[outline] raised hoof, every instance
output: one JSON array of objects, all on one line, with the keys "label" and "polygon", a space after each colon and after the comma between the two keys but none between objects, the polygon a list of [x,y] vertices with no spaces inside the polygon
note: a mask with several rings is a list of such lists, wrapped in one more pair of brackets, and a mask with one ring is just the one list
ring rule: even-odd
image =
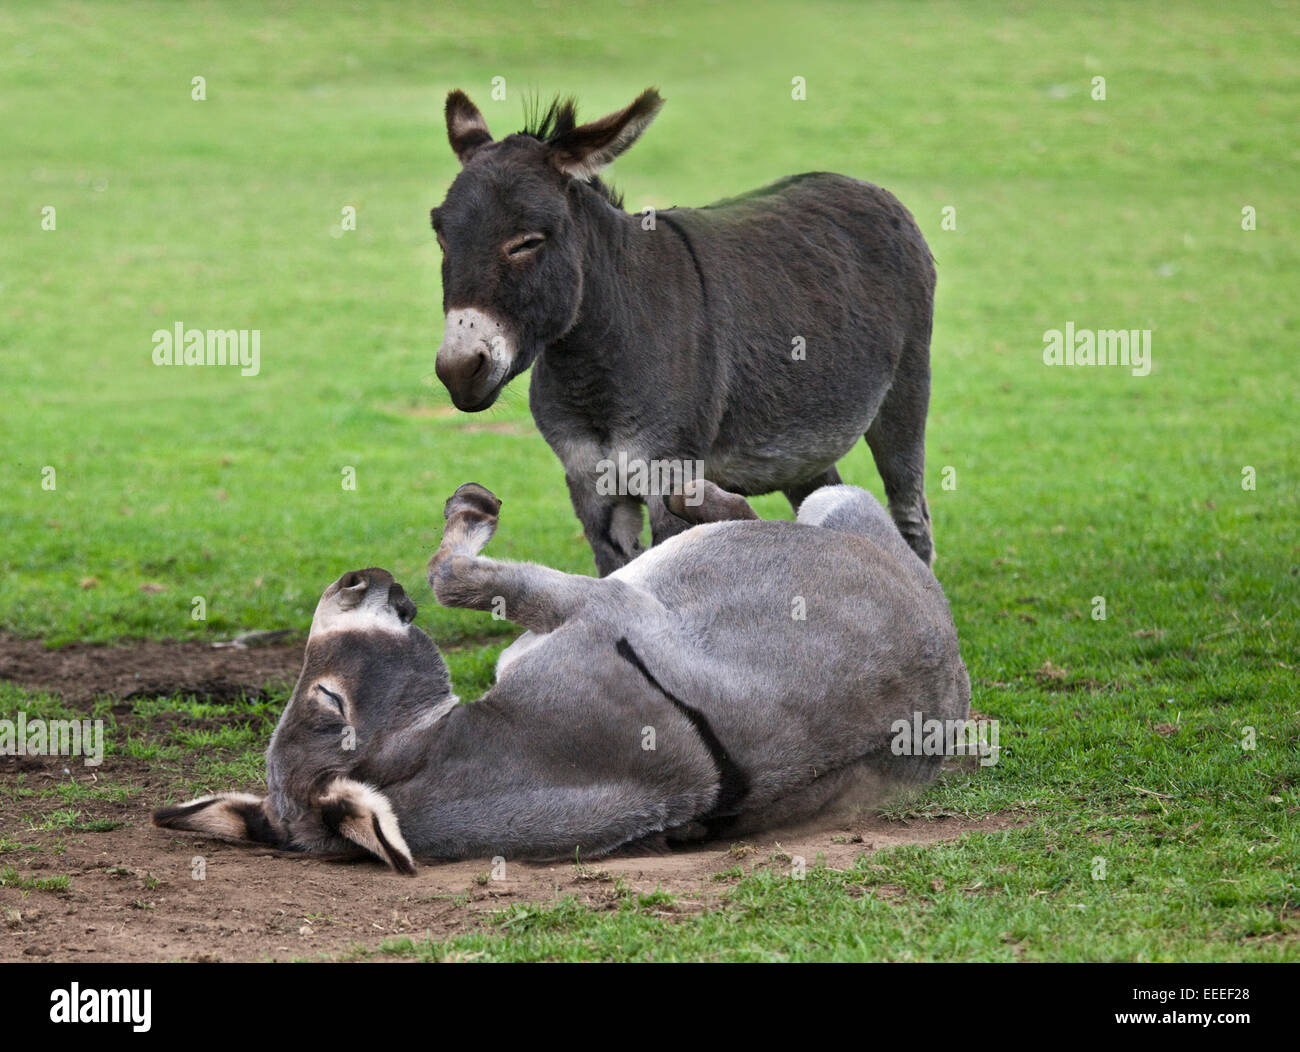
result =
[{"label": "raised hoof", "polygon": [[477,483],[470,482],[461,485],[446,502],[444,508],[444,518],[449,519],[456,513],[465,513],[474,518],[496,520],[499,516],[501,501],[488,489]]}]

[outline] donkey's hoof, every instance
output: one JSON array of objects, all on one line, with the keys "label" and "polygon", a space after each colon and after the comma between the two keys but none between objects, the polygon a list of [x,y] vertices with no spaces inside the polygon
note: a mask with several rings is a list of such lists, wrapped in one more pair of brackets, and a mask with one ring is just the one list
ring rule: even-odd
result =
[{"label": "donkey's hoof", "polygon": [[759,518],[743,496],[724,490],[707,479],[699,478],[687,484],[682,491],[665,496],[665,504],[671,513],[692,524],[739,520],[753,520]]},{"label": "donkey's hoof", "polygon": [[453,514],[464,512],[476,518],[498,519],[501,502],[491,491],[478,483],[463,483],[447,501],[444,508],[444,519],[450,519]]}]

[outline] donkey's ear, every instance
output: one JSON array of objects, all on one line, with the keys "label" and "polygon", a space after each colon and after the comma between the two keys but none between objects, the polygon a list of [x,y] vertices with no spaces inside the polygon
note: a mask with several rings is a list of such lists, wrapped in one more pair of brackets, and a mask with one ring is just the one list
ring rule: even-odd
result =
[{"label": "donkey's ear", "polygon": [[413,875],[416,868],[410,852],[401,834],[398,821],[387,798],[380,792],[369,786],[351,779],[337,778],[330,785],[320,803],[322,819],[327,828],[383,860],[396,871],[405,875]]},{"label": "donkey's ear", "polygon": [[158,809],[152,815],[153,824],[158,827],[190,831],[229,840],[250,841],[284,847],[288,843],[279,829],[270,819],[266,811],[263,798],[243,793],[222,793],[196,799],[180,805]]},{"label": "donkey's ear", "polygon": [[642,93],[634,102],[624,109],[562,133],[550,142],[552,161],[561,172],[583,181],[588,180],[631,146],[654,119],[664,102],[655,89],[651,88]]},{"label": "donkey's ear", "polygon": [[369,581],[361,572],[353,571],[344,575],[339,581],[335,599],[339,607],[345,610],[353,609],[364,600],[369,586]]},{"label": "donkey's ear", "polygon": [[464,92],[454,89],[448,94],[445,107],[445,116],[450,145],[462,164],[466,163],[477,149],[492,141],[492,136],[481,113]]}]

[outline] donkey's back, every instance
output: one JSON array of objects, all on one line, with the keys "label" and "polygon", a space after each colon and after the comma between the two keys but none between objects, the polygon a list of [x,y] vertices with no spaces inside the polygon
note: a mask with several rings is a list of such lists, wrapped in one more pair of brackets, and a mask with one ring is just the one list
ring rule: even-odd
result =
[{"label": "donkey's back", "polygon": [[923,429],[929,386],[929,356],[935,277],[932,255],[910,212],[884,188],[842,175],[818,172],[789,177],[755,192],[698,209],[672,209],[659,218],[680,228],[700,266],[706,320],[701,349],[718,360],[718,380],[725,395],[705,463],[705,475],[724,489],[750,496],[790,487],[792,478],[833,484],[833,466],[868,431],[892,390],[896,400],[913,399],[909,412]]}]

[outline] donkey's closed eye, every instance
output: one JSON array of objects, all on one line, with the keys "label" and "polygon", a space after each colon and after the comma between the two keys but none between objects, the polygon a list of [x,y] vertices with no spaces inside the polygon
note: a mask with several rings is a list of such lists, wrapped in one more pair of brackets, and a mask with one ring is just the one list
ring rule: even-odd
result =
[{"label": "donkey's closed eye", "polygon": [[519,259],[535,253],[545,242],[545,236],[539,233],[530,233],[517,236],[506,243],[503,247],[503,252],[510,258]]},{"label": "donkey's closed eye", "polygon": [[338,713],[342,718],[346,719],[346,714],[342,697],[322,685],[317,684],[315,689],[322,698],[324,704],[336,708]]}]

